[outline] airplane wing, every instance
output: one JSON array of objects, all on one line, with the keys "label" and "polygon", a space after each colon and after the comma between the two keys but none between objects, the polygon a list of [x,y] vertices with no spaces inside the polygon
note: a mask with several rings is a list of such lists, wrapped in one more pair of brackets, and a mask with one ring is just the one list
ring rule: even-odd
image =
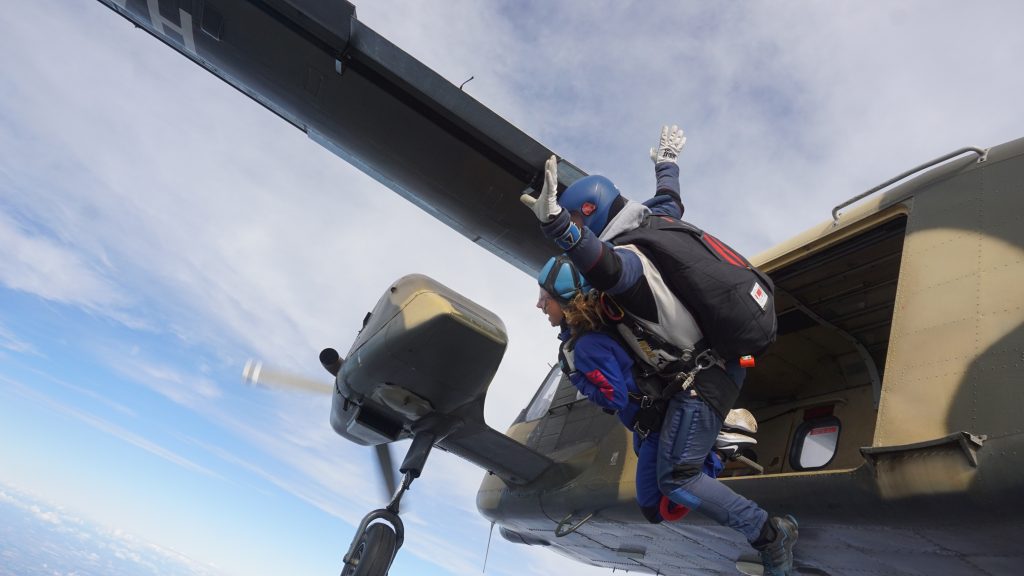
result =
[{"label": "airplane wing", "polygon": [[[306,133],[309,137],[481,246],[524,271],[535,274],[556,249],[539,234],[535,218],[519,203],[520,194],[540,189],[544,161],[552,152],[359,21],[352,4],[343,0],[195,0],[172,2],[153,0],[99,0],[107,6]],[[562,160],[559,167],[560,186],[565,186],[586,174]]]}]

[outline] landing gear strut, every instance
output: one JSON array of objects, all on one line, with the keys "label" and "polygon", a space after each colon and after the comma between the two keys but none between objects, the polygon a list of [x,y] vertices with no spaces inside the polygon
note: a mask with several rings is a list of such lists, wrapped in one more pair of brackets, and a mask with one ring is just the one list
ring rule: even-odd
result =
[{"label": "landing gear strut", "polygon": [[343,561],[345,562],[340,576],[386,576],[393,561],[404,541],[404,525],[399,516],[399,508],[402,497],[409,489],[413,480],[419,477],[436,438],[436,434],[421,432],[414,436],[405,458],[399,470],[404,476],[391,501],[385,508],[372,511],[363,517]]}]

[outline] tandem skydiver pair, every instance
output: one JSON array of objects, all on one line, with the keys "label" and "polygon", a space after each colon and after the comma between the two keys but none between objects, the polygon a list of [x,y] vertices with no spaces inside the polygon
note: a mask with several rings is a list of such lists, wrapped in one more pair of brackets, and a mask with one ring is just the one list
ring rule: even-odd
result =
[{"label": "tandem skydiver pair", "polygon": [[[722,464],[713,451],[725,422],[734,423],[742,412],[730,413],[746,376],[740,358],[759,355],[774,341],[776,326],[772,281],[719,239],[682,220],[684,209],[680,192],[677,158],[687,140],[680,128],[664,126],[657,148],[650,150],[658,184],[654,197],[642,203],[626,199],[609,179],[597,175],[580,178],[557,196],[557,159],[553,156],[545,163],[544,185],[537,199],[524,194],[522,200],[536,214],[545,235],[565,253],[549,261],[537,279],[543,288],[538,305],[554,324],[563,325],[559,360],[575,386],[600,406],[617,411],[624,424],[632,427],[638,456],[637,497],[646,518],[658,520],[649,508],[654,485],[669,502],[699,512],[742,533],[760,554],[766,576],[793,574],[793,548],[799,531],[792,515],[771,517],[754,502],[736,493],[716,479]],[[657,418],[643,422],[648,441],[635,429],[645,399],[663,402]],[[643,394],[644,377],[667,382],[663,399]],[[636,402],[622,401],[633,392]]]}]

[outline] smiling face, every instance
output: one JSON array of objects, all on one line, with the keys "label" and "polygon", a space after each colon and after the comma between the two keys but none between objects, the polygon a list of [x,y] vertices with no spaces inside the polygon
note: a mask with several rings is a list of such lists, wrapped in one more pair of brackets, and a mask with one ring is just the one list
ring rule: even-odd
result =
[{"label": "smiling face", "polygon": [[541,288],[536,306],[539,309],[546,315],[551,325],[555,327],[560,326],[564,318],[564,314],[561,306],[548,292]]}]

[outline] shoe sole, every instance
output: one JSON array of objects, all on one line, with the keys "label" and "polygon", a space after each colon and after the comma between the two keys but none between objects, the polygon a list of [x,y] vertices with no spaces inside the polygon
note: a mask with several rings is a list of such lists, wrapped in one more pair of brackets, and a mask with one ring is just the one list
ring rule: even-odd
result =
[{"label": "shoe sole", "polygon": [[737,433],[725,432],[720,432],[716,438],[715,445],[718,448],[723,448],[729,446],[752,446],[757,444],[757,440],[749,436]]}]

